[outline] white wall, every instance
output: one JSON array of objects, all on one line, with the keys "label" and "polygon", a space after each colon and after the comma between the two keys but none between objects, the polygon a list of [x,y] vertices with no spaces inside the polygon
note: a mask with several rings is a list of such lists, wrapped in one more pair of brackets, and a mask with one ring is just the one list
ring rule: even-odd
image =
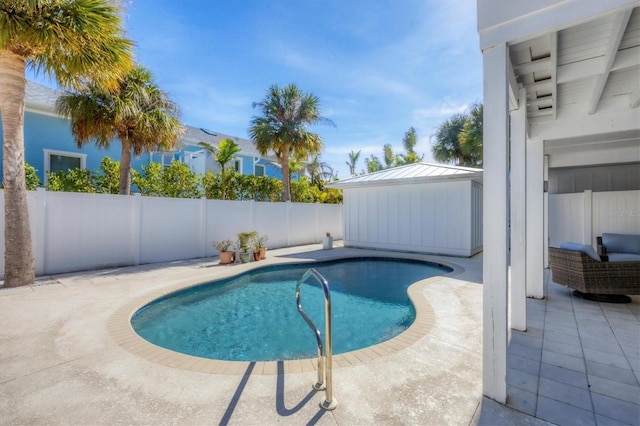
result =
[{"label": "white wall", "polygon": [[345,246],[444,254],[462,256],[470,256],[482,250],[482,186],[468,181],[445,182],[357,188],[344,188],[344,196]]},{"label": "white wall", "polygon": [[[342,239],[342,205],[290,203],[268,203],[248,201],[231,201],[130,196],[39,191],[28,191],[28,202],[37,275],[42,275],[93,269],[213,256],[218,255],[211,242],[228,238],[235,241],[237,232],[255,230],[270,237],[266,247],[275,248],[304,244],[319,243],[327,231],[337,239]],[[4,244],[1,245],[0,277],[4,276]],[[0,209],[4,212],[4,194],[0,189]],[[0,236],[4,242],[4,224],[0,229]]]},{"label": "white wall", "polygon": [[596,248],[596,237],[606,233],[619,233],[640,234],[640,191],[624,191],[596,192],[586,191],[582,193],[568,194],[549,194],[549,245],[556,248],[563,242],[575,242],[589,244]]}]

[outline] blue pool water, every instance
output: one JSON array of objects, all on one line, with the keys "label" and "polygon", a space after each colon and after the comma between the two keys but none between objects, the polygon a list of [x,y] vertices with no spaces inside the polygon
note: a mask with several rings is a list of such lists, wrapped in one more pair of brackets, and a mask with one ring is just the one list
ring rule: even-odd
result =
[{"label": "blue pool water", "polygon": [[[297,311],[295,300],[295,289],[297,281],[309,267],[313,267],[327,279],[331,290],[334,354],[346,352],[376,344],[394,337],[410,326],[416,316],[407,294],[407,288],[416,281],[449,272],[450,268],[425,262],[380,258],[358,258],[310,264],[284,265],[261,268],[236,277],[204,284],[174,293],[152,302],[136,312],[131,321],[134,330],[145,339],[157,345],[183,353],[213,359],[247,361],[263,361],[308,358],[317,356],[314,334]],[[301,288],[301,305],[324,335],[324,300],[320,286],[311,277]]]}]

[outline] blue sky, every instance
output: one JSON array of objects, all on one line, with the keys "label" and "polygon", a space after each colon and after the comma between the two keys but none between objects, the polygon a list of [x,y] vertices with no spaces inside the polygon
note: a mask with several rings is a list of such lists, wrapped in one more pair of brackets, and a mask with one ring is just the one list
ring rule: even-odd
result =
[{"label": "blue sky", "polygon": [[180,107],[182,120],[185,124],[248,139],[249,121],[258,112],[251,104],[263,100],[269,86],[296,83],[301,90],[315,94],[320,100],[321,114],[335,122],[336,127],[316,126],[309,128],[323,137],[325,147],[321,159],[337,169],[339,177],[348,177],[347,158],[351,150],[362,150],[357,170],[365,169],[364,158],[374,153],[382,160],[382,146],[389,142],[399,154],[404,133],[412,126],[416,129],[419,141],[416,151],[431,162],[430,139],[441,122],[482,98],[482,66],[476,29],[476,0],[242,0],[134,0],[126,3],[125,25],[128,37],[134,40],[137,61],[153,72],[158,83]]}]

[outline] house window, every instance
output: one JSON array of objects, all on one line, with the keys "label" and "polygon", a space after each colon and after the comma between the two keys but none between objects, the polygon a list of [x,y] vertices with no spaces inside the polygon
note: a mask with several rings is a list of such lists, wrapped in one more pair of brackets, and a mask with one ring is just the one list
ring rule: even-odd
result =
[{"label": "house window", "polygon": [[54,173],[60,171],[66,171],[77,168],[86,169],[86,154],[81,154],[62,151],[49,150],[45,149],[44,156],[45,184],[47,180],[47,173],[45,172]]},{"label": "house window", "polygon": [[236,172],[240,173],[241,175],[242,171],[242,160],[240,159],[234,159],[233,162],[233,166]]},{"label": "house window", "polygon": [[265,174],[265,166],[263,165],[257,165],[257,164],[254,166],[255,170],[255,176],[264,176]]}]

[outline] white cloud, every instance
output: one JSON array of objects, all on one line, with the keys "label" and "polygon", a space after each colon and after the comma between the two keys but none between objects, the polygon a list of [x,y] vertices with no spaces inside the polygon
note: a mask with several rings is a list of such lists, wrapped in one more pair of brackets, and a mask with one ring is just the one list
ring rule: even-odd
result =
[{"label": "white cloud", "polygon": [[463,113],[468,110],[470,104],[458,104],[444,103],[439,106],[424,108],[418,108],[413,111],[412,114],[415,120],[419,121],[436,118],[442,118],[446,119],[456,114]]},{"label": "white cloud", "polygon": [[170,86],[168,91],[180,94],[180,100],[173,99],[180,105],[183,115],[189,119],[186,124],[198,127],[203,127],[240,137],[245,137],[252,114],[252,101],[244,92],[231,88],[219,88],[205,78],[189,76],[184,76],[181,81]]}]

